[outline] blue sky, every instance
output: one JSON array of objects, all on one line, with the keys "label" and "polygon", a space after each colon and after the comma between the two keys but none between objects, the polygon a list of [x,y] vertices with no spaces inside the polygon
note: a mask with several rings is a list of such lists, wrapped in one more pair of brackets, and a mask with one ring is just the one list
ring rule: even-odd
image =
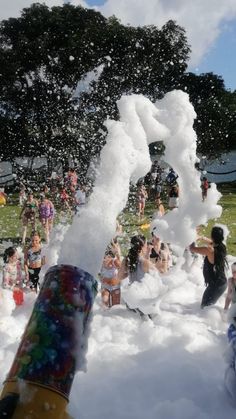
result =
[{"label": "blue sky", "polygon": [[222,75],[223,79],[224,79],[226,88],[236,90],[236,22],[224,26],[224,30],[218,38],[215,43],[209,51],[203,58],[201,62],[196,70],[196,73],[207,72],[212,71],[217,74]]},{"label": "blue sky", "polygon": [[[212,72],[222,76],[225,82],[226,89],[236,90],[236,20],[234,20],[230,23],[226,23],[222,24],[221,30],[221,34],[217,37],[215,41],[208,51],[202,58],[198,65],[192,67],[189,69],[197,74],[208,72]],[[106,2],[103,0],[87,0],[87,4],[91,6],[100,6]],[[119,0],[116,1],[119,3]]]},{"label": "blue sky", "polygon": [[100,5],[104,4],[105,1],[103,0],[87,0],[87,4],[91,5],[92,6],[96,5]]}]

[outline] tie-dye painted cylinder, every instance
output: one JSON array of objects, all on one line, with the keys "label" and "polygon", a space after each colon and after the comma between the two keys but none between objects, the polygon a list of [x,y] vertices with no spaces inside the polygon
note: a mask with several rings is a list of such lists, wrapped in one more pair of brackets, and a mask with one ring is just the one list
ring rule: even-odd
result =
[{"label": "tie-dye painted cylinder", "polygon": [[52,267],[47,271],[30,319],[27,325],[20,345],[5,383],[5,387],[9,383],[27,383],[42,387],[51,391],[59,393],[64,398],[68,399],[75,372],[83,361],[85,351],[87,347],[88,329],[88,322],[94,300],[97,293],[97,281],[88,273],[79,268],[68,265],[57,265]]}]

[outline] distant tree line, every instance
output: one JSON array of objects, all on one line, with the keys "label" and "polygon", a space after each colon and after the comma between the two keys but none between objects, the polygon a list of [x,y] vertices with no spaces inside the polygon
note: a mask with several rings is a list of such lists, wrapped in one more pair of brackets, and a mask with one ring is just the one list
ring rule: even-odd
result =
[{"label": "distant tree line", "polygon": [[[12,160],[17,156],[46,156],[51,163],[60,160],[65,163],[69,156],[79,163],[81,170],[85,172],[92,158],[98,155],[106,140],[106,130],[103,124],[107,117],[117,119],[118,113],[116,102],[123,94],[140,93],[155,101],[163,97],[165,93],[175,88],[180,88],[188,93],[197,113],[195,124],[198,140],[198,151],[208,156],[213,156],[233,148],[236,131],[236,92],[226,91],[222,78],[211,73],[203,74],[199,76],[186,72],[190,51],[184,29],[173,21],[169,21],[160,29],[154,26],[135,27],[122,25],[115,17],[107,19],[96,11],[66,4],[62,7],[51,7],[37,3],[23,10],[21,16],[2,21],[0,25],[0,156],[2,160]],[[78,82],[90,71],[97,71],[98,75],[90,84],[89,90],[77,92]],[[101,75],[98,68],[103,65]]]}]

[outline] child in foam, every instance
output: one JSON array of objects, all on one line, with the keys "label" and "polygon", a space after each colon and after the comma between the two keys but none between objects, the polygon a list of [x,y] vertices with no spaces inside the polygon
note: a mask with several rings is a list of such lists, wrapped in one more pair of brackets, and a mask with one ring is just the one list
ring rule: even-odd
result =
[{"label": "child in foam", "polygon": [[65,182],[69,189],[72,194],[74,194],[77,186],[78,178],[78,177],[74,168],[70,168],[68,172],[67,177],[66,176]]},{"label": "child in foam", "polygon": [[229,310],[228,317],[229,323],[229,327],[227,332],[228,340],[229,344],[227,349],[225,352],[224,357],[227,364],[227,368],[226,368],[224,380],[226,388],[235,403],[236,401],[236,304],[232,304]]},{"label": "child in foam", "polygon": [[155,264],[150,261],[149,255],[149,251],[147,241],[144,235],[136,235],[131,238],[130,244],[130,248],[128,254],[123,260],[119,272],[118,277],[122,280],[129,276],[129,281],[131,285],[134,282],[142,282],[144,275],[152,270],[156,270],[158,269]]},{"label": "child in foam", "polygon": [[55,211],[53,203],[43,194],[42,193],[40,197],[39,210],[39,218],[41,223],[44,230],[46,243],[50,242],[49,241],[49,235],[51,231],[53,224],[53,222]]},{"label": "child in foam", "polygon": [[3,288],[13,289],[16,286],[22,288],[23,277],[22,272],[21,264],[17,250],[13,247],[10,247],[5,250],[3,258],[5,264],[3,268],[3,279],[2,284]]},{"label": "child in foam", "polygon": [[81,209],[85,205],[86,201],[86,196],[85,187],[83,185],[79,185],[76,192],[75,193],[74,199],[75,207],[75,214],[79,214]]},{"label": "child in foam", "polygon": [[206,177],[203,177],[202,181],[201,181],[202,197],[202,201],[205,201],[206,197],[207,199],[207,194],[209,186],[209,185],[208,181]]},{"label": "child in foam", "polygon": [[141,183],[138,189],[137,195],[138,213],[139,218],[144,217],[144,212],[145,208],[146,200],[148,197],[147,191],[144,185],[142,184]]},{"label": "child in foam", "polygon": [[113,305],[120,304],[120,294],[121,296],[120,287],[120,280],[118,277],[118,271],[121,265],[120,253],[120,249],[117,243],[112,242],[110,246],[106,250],[101,270],[100,275],[101,282],[101,286],[102,302],[105,307],[112,307]]},{"label": "child in foam", "polygon": [[231,265],[232,275],[228,280],[228,285],[227,294],[226,296],[224,310],[227,310],[232,302],[232,304],[235,304],[236,302],[236,262],[235,262]]},{"label": "child in foam", "polygon": [[150,256],[149,254],[150,259],[155,265],[157,269],[158,269],[160,273],[165,273],[169,271],[171,259],[170,252],[168,245],[162,242],[160,238],[157,230],[155,226],[152,232],[152,240],[150,244],[149,243]]},{"label": "child in foam", "polygon": [[179,204],[179,188],[177,184],[176,184],[172,186],[169,192],[169,203],[168,201],[169,209],[171,209],[178,208]]},{"label": "child in foam", "polygon": [[165,215],[165,210],[163,204],[161,200],[160,195],[158,196],[157,197],[155,201],[156,207],[157,208],[153,215],[152,219],[155,220],[153,219],[159,218]]},{"label": "child in foam", "polygon": [[22,244],[25,244],[26,236],[29,223],[32,229],[32,233],[35,229],[36,223],[36,215],[38,211],[38,202],[34,197],[33,193],[29,191],[27,198],[27,199],[24,204],[20,214],[20,219],[22,219],[23,229]]},{"label": "child in foam", "polygon": [[24,262],[25,274],[26,280],[31,289],[37,292],[39,283],[39,276],[41,268],[45,263],[45,256],[42,255],[41,241],[39,233],[35,232],[32,238],[30,247],[26,249],[24,258]]},{"label": "child in foam", "polygon": [[26,189],[24,185],[25,184],[21,184],[20,186],[19,197],[19,205],[22,207],[24,204],[27,198],[26,193]]}]

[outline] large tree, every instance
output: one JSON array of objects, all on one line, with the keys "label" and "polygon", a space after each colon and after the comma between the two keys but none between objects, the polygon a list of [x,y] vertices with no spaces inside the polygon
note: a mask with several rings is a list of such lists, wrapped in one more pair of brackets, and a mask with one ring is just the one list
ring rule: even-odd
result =
[{"label": "large tree", "polygon": [[[50,158],[55,157],[64,159],[71,155],[79,159],[80,163],[87,167],[91,157],[99,152],[105,140],[103,121],[108,117],[117,118],[116,101],[125,93],[142,93],[152,100],[156,100],[178,83],[187,67],[187,62],[190,51],[184,30],[173,21],[169,21],[160,30],[153,26],[136,28],[122,25],[115,17],[107,19],[96,11],[72,6],[68,4],[50,9],[46,5],[34,4],[30,8],[24,9],[20,18],[12,18],[2,22],[0,28],[0,64],[1,68],[0,81],[1,154],[3,158],[12,158],[18,155],[46,155]],[[86,73],[99,67],[103,65],[101,75],[90,84],[90,90],[76,96],[75,91],[78,83]]]},{"label": "large tree", "polygon": [[214,158],[225,152],[229,151],[236,148],[236,94],[226,90],[222,77],[211,73],[196,75],[192,73],[188,73],[183,75],[181,82],[179,86],[189,93],[190,100],[193,104],[197,115],[194,125],[197,135],[197,146],[198,152],[210,158]]}]

